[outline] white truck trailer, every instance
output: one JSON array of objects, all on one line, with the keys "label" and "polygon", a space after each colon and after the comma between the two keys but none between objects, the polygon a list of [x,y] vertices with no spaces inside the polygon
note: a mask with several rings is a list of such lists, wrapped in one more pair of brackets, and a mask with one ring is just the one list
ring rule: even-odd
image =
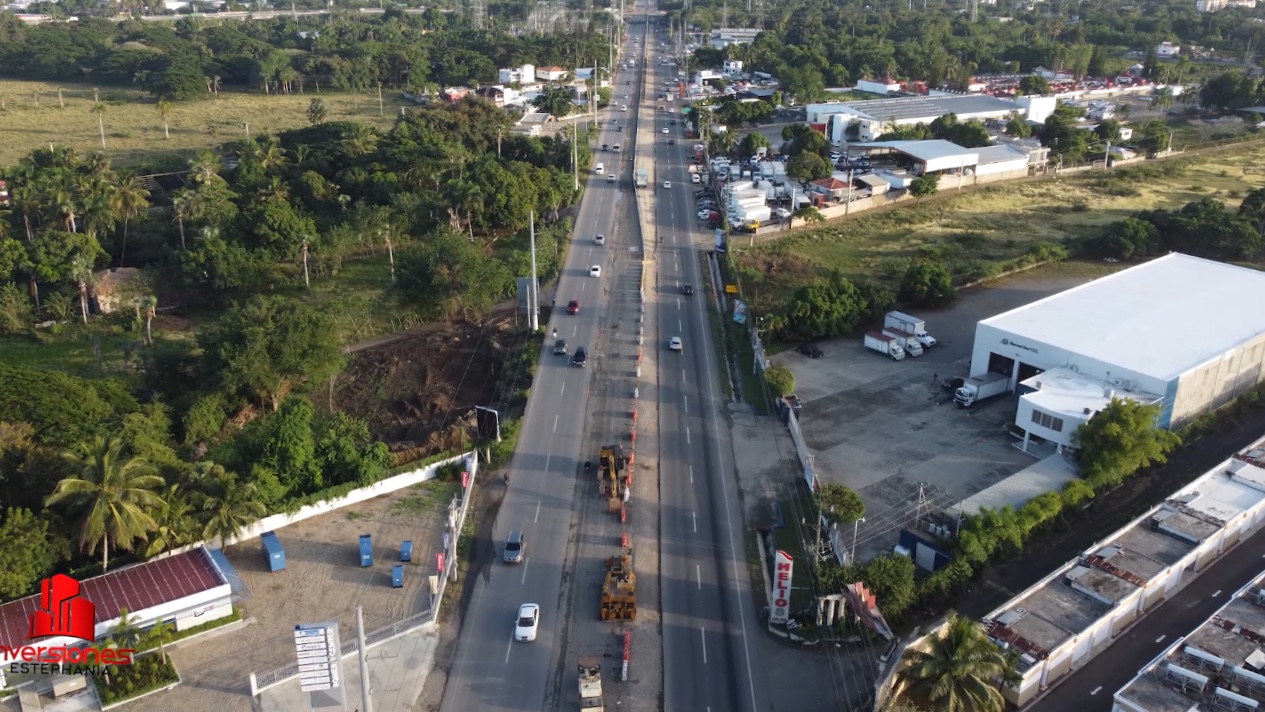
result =
[{"label": "white truck trailer", "polygon": [[602,687],[600,660],[596,657],[579,657],[577,661],[578,674],[579,708],[585,712],[603,712],[604,707]]},{"label": "white truck trailer", "polygon": [[920,343],[913,336],[889,330],[883,330],[885,335],[893,337],[911,357],[918,357],[923,355],[924,351]]},{"label": "white truck trailer", "polygon": [[888,356],[894,360],[898,361],[904,359],[906,354],[904,350],[895,338],[876,331],[866,332],[864,339],[864,345],[866,348]]},{"label": "white truck trailer", "polygon": [[936,339],[928,334],[923,320],[898,311],[892,311],[885,314],[884,330],[911,335],[924,347],[929,348],[936,345]]},{"label": "white truck trailer", "polygon": [[966,408],[986,400],[1000,396],[1008,392],[1010,377],[1004,374],[990,372],[981,376],[968,378],[961,387],[956,390],[955,399],[959,406]]},{"label": "white truck trailer", "polygon": [[635,172],[635,188],[642,188],[647,187],[649,179],[649,170],[643,167],[638,167]]}]

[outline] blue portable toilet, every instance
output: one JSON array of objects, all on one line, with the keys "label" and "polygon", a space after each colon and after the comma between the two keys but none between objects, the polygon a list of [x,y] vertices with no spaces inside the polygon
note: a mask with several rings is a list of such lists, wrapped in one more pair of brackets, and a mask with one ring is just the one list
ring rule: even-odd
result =
[{"label": "blue portable toilet", "polygon": [[372,553],[371,534],[362,534],[359,538],[359,549],[360,563],[361,567],[368,567],[373,565]]},{"label": "blue portable toilet", "polygon": [[412,544],[411,540],[404,540],[401,545],[400,552],[400,561],[405,562],[411,562]]},{"label": "blue portable toilet", "polygon": [[403,566],[398,564],[392,567],[392,572],[391,576],[393,588],[401,588],[403,585]]},{"label": "blue portable toilet", "polygon": [[270,571],[275,572],[285,569],[285,554],[281,544],[275,534],[275,532],[269,531],[261,535],[261,540],[263,549]]}]

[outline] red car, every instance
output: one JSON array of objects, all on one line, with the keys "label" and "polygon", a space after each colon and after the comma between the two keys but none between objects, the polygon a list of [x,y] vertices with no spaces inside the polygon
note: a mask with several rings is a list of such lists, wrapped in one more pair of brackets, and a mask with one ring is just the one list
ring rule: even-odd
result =
[{"label": "red car", "polygon": [[575,300],[571,300],[568,304],[566,308],[567,313],[572,315],[577,314],[580,308],[579,302]]}]

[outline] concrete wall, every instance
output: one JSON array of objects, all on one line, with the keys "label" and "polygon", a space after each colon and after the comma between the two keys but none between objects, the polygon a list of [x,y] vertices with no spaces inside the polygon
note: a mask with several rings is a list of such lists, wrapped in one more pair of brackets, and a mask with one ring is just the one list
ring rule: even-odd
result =
[{"label": "concrete wall", "polygon": [[[1056,444],[1066,446],[1071,445],[1076,431],[1082,423],[1086,422],[1087,417],[1076,417],[1068,414],[1048,412],[1034,406],[1030,400],[1021,396],[1018,400],[1015,422],[1018,426],[1034,435]],[[1033,422],[1033,416],[1034,411],[1044,412],[1063,421],[1062,430],[1056,431]]]},{"label": "concrete wall", "polygon": [[1247,391],[1265,379],[1265,333],[1250,341],[1180,376],[1172,404],[1171,412],[1167,413],[1167,427],[1180,427],[1204,411],[1219,408]]},{"label": "concrete wall", "polygon": [[1024,156],[1018,156],[1012,160],[976,165],[974,174],[978,177],[989,176],[1001,173],[1009,174],[1014,173],[1021,173],[1026,176],[1028,165],[1028,159]]}]

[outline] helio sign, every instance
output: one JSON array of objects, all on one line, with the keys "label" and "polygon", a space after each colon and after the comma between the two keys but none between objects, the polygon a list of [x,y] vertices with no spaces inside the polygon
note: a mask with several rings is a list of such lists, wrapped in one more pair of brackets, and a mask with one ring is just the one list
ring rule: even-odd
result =
[{"label": "helio sign", "polygon": [[773,579],[773,591],[770,622],[776,624],[784,624],[788,622],[792,581],[793,561],[791,556],[784,551],[778,550],[775,556]]}]

